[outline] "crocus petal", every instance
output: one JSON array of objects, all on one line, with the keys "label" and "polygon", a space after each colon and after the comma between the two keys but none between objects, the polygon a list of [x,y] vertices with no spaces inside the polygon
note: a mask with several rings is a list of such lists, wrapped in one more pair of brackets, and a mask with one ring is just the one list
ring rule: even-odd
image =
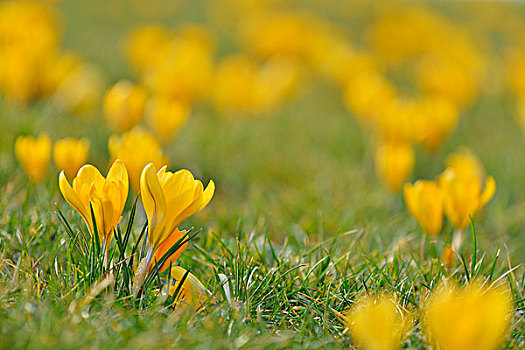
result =
[{"label": "crocus petal", "polygon": [[88,226],[91,232],[93,230],[92,225],[90,211],[86,207],[77,194],[73,189],[69,183],[63,171],[60,172],[59,179],[59,188],[63,196],[70,205],[81,215]]},{"label": "crocus petal", "polygon": [[144,169],[141,175],[140,181],[141,195],[143,204],[148,220],[148,239],[152,247],[155,247],[162,243],[159,239],[159,235],[161,232],[161,226],[166,214],[166,201],[165,196],[156,173],[155,166],[150,162]]},{"label": "crocus petal", "polygon": [[167,165],[165,165],[157,172],[157,176],[160,178],[162,178],[166,172],[167,170]]},{"label": "crocus petal", "polygon": [[215,183],[211,180],[210,180],[207,186],[202,195],[202,201],[201,208],[198,210],[200,211],[206,207],[208,205],[212,198],[214,194],[215,188]]},{"label": "crocus petal", "polygon": [[174,221],[179,223],[200,211],[202,204],[202,200],[203,186],[200,181],[196,181],[196,184],[193,196],[193,200],[191,204],[178,215]]},{"label": "crocus petal", "polygon": [[123,183],[126,194],[126,196],[129,188],[129,182],[128,173],[124,163],[120,159],[116,159],[113,163],[107,175],[107,180],[115,181],[116,182],[120,181]]},{"label": "crocus petal", "polygon": [[[183,302],[183,305],[190,306],[197,310],[211,297],[211,293],[206,288],[199,280],[199,279],[192,274],[188,273],[179,291],[179,295],[177,297],[177,302]],[[188,271],[179,266],[171,266],[170,275],[174,281],[172,283],[169,289],[169,294],[173,295],[179,287],[178,284],[187,272]]]},{"label": "crocus petal", "polygon": [[[155,252],[154,257],[155,261],[159,261],[181,238],[186,234],[186,231],[181,231],[176,228],[174,232],[161,244],[159,246]],[[188,242],[186,241],[179,249],[168,258],[159,271],[161,273],[175,263],[175,262],[180,256],[187,247]],[[154,262],[152,260],[152,268]]]},{"label": "crocus petal", "polygon": [[481,195],[480,199],[480,203],[479,207],[481,208],[487,204],[494,196],[496,191],[496,184],[495,179],[491,176],[487,176],[485,183],[484,189]]},{"label": "crocus petal", "polygon": [[404,185],[403,192],[406,205],[409,212],[415,219],[419,218],[419,207],[420,203],[418,203],[417,198],[417,196],[415,186],[410,183],[408,183]]},{"label": "crocus petal", "polygon": [[78,184],[79,185],[86,183],[88,184],[95,183],[97,184],[102,183],[106,180],[104,178],[101,174],[98,169],[93,166],[89,164],[87,164],[82,167],[79,171],[77,176],[75,180]]}]

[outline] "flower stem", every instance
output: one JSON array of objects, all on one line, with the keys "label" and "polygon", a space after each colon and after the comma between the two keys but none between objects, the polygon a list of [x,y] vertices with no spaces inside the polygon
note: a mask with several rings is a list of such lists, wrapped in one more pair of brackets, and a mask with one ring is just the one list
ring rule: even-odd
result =
[{"label": "flower stem", "polygon": [[464,230],[462,229],[456,229],[453,234],[452,241],[452,246],[453,250],[458,251],[459,251],[461,246],[464,239]]}]

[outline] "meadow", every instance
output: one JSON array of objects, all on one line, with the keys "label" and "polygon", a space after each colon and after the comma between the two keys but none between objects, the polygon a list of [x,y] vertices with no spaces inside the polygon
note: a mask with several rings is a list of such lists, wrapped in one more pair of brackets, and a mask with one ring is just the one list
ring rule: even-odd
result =
[{"label": "meadow", "polygon": [[[6,9],[17,0],[0,2],[0,348],[126,348],[257,349],[424,349],[520,349],[525,347],[525,181],[525,43],[519,31],[525,28],[525,7],[513,2],[405,2],[271,1],[263,5],[247,0],[209,1],[64,1],[20,2],[49,10],[56,16],[57,56],[72,51],[79,78],[55,82],[52,88],[32,88],[46,79],[21,67],[33,49],[37,64],[58,80],[62,65],[55,69],[36,44],[47,40],[32,21],[2,26],[2,20],[15,22],[24,16]],[[177,236],[167,254],[148,261],[149,249],[155,252],[153,215],[160,209],[145,166],[152,161],[155,171],[167,163],[169,170],[188,169],[205,187],[213,179],[212,200],[174,227],[188,232],[190,236]],[[106,189],[87,200],[86,215],[75,209],[58,179],[63,169],[70,184],[82,165],[91,163],[105,176],[117,157],[127,167],[123,208],[121,221],[102,233],[103,201],[116,202]],[[38,148],[16,151],[20,138],[44,133],[54,142],[69,136],[88,140],[90,154],[59,167],[49,151],[42,164]],[[418,209],[427,212],[431,226],[407,203],[409,185],[426,178],[440,190]],[[129,37],[151,23],[158,23],[150,39],[162,28],[177,41],[174,52],[156,53],[150,41]],[[132,120],[134,100],[119,99],[130,85],[118,85],[123,79],[146,91],[148,102]],[[475,204],[463,213],[466,226],[454,220],[453,195],[459,195],[458,206]],[[125,148],[123,139],[132,130],[142,133]],[[493,176],[496,187],[494,195],[481,200]],[[438,107],[424,119],[426,98]],[[448,182],[447,171],[466,182]],[[175,55],[166,62],[156,61],[156,55]],[[17,44],[23,54],[8,61]],[[17,29],[15,44],[6,39]],[[440,63],[444,70],[426,74]],[[153,197],[154,209],[147,203],[146,195]],[[172,103],[162,116],[162,103]],[[140,66],[151,59],[150,71]],[[188,23],[199,25],[181,30]]]}]

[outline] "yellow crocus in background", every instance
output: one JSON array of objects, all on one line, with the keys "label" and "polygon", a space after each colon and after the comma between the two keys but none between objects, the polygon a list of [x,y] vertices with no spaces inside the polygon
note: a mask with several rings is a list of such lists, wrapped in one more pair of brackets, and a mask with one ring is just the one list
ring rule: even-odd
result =
[{"label": "yellow crocus in background", "polygon": [[475,176],[483,179],[485,175],[485,171],[481,162],[477,156],[469,149],[465,147],[461,147],[458,151],[448,155],[445,161],[446,168],[454,169],[452,170],[461,176]]},{"label": "yellow crocus in background", "polygon": [[408,143],[387,141],[382,143],[376,148],[375,159],[376,172],[381,180],[384,182],[388,189],[394,192],[399,192],[412,171],[414,164],[414,152],[412,146]]},{"label": "yellow crocus in background", "polygon": [[485,177],[484,171],[481,163],[473,153],[469,149],[464,149],[446,158],[447,168],[440,177],[439,181],[443,191],[444,207],[445,214],[455,228],[461,230],[468,226],[470,222],[469,216],[473,216],[489,202],[494,196],[496,189],[496,184],[494,178],[490,176]]},{"label": "yellow crocus in background", "polygon": [[350,79],[344,90],[344,101],[346,106],[356,119],[363,125],[368,128],[376,126],[379,116],[382,111],[382,106],[386,106],[394,103],[397,93],[394,86],[381,74],[374,70],[360,72]]},{"label": "yellow crocus in background", "polygon": [[24,104],[37,97],[40,92],[40,83],[55,55],[57,50],[59,28],[56,14],[51,7],[43,3],[35,1],[0,1],[0,92],[9,103]]},{"label": "yellow crocus in background", "polygon": [[492,176],[487,177],[484,185],[478,177],[472,176],[463,176],[459,174],[450,167],[440,177],[440,183],[443,190],[444,206],[444,210],[452,225],[457,229],[463,229],[469,225],[470,221],[469,216],[473,216],[493,198],[496,190],[496,183]]},{"label": "yellow crocus in background", "polygon": [[111,129],[118,131],[124,131],[138,124],[143,116],[148,98],[148,94],[145,88],[141,86],[133,84],[126,80],[121,80],[107,90],[104,97],[103,109],[105,118]]},{"label": "yellow crocus in background", "polygon": [[95,66],[89,63],[83,62],[76,67],[59,85],[52,98],[52,99],[57,106],[65,111],[73,113],[82,116],[89,116],[99,105],[103,91],[104,83],[104,79],[100,70]]},{"label": "yellow crocus in background", "polygon": [[41,182],[45,176],[50,163],[52,143],[49,137],[46,133],[41,133],[38,138],[30,136],[20,136],[16,139],[14,147],[15,155],[26,174],[28,178],[33,180],[36,183]]},{"label": "yellow crocus in background", "polygon": [[415,124],[414,131],[416,133],[415,137],[418,143],[426,150],[433,152],[437,152],[443,143],[453,132],[457,125],[459,117],[459,112],[457,108],[452,102],[445,98],[438,96],[427,96],[416,103],[415,110],[415,114],[413,123]]},{"label": "yellow crocus in background", "polygon": [[374,297],[365,295],[358,299],[350,311],[345,318],[347,326],[353,339],[361,348],[369,350],[391,350],[398,349],[410,330],[412,323],[407,314],[393,296],[382,295]]},{"label": "yellow crocus in background", "polygon": [[169,42],[169,33],[163,26],[155,24],[138,27],[129,33],[125,41],[125,51],[128,60],[136,72],[140,74],[153,65],[157,63],[160,58],[163,50]]},{"label": "yellow crocus in background", "polygon": [[478,283],[473,283],[464,287],[460,287],[454,284],[445,284],[439,287],[427,301],[423,309],[423,324],[430,341],[439,349],[456,350],[474,349],[479,350],[494,350],[500,348],[507,330],[509,328],[513,303],[509,291],[504,287],[492,288],[487,288]]},{"label": "yellow crocus in background", "polygon": [[[153,163],[149,163],[144,169],[141,175],[140,182],[141,197],[148,220],[148,243],[150,248],[147,261],[148,266],[152,257],[160,259],[184,233],[178,230],[178,226],[187,218],[201,211],[210,201],[214,193],[215,187],[214,182],[210,180],[208,186],[204,189],[202,182],[194,179],[193,175],[187,170],[180,170],[174,173],[166,171],[166,165],[157,172]],[[167,268],[170,262],[175,261],[187,245],[183,245],[162,268]],[[161,249],[162,244],[167,241],[171,243],[170,247],[165,246]],[[164,251],[161,256],[160,251]]]},{"label": "yellow crocus in background", "polygon": [[412,184],[405,184],[403,193],[408,210],[411,215],[419,224],[424,231],[431,236],[437,236],[441,231],[443,219],[443,201],[441,188],[436,181],[424,180],[419,180]]},{"label": "yellow crocus in background", "polygon": [[178,29],[177,34],[170,37],[168,42],[164,44],[155,60],[155,64],[150,65],[143,73],[140,81],[151,91],[156,95],[164,95],[189,102],[204,97],[208,91],[213,74],[214,65],[213,58],[213,47],[209,32],[206,28],[195,25],[189,25]]},{"label": "yellow crocus in background", "polygon": [[60,170],[63,170],[68,178],[70,179],[74,178],[81,166],[85,164],[87,161],[89,149],[89,142],[86,138],[78,139],[70,137],[56,141],[53,150],[53,156],[56,167]]},{"label": "yellow crocus in background", "polygon": [[103,177],[97,168],[89,164],[83,166],[79,171],[77,175],[72,182],[73,186],[70,185],[63,171],[59,174],[59,187],[62,194],[66,200],[82,217],[86,223],[91,234],[94,234],[94,224],[92,220],[91,209],[92,206],[100,241],[107,251],[115,229],[120,221],[129,190],[128,175],[125,165],[120,159],[115,160],[108,173],[106,178]]},{"label": "yellow crocus in background", "polygon": [[154,164],[158,167],[168,164],[168,157],[163,153],[162,146],[154,135],[140,127],[135,127],[121,135],[112,135],[108,141],[108,148],[112,159],[121,159],[125,164],[129,174],[131,186],[135,191],[139,190],[140,175],[144,167],[150,162]]},{"label": "yellow crocus in background", "polygon": [[254,114],[267,112],[283,104],[296,90],[300,76],[300,69],[293,61],[275,58],[269,59],[262,65],[250,56],[237,54],[226,57],[219,63],[215,74],[212,92],[212,97],[215,107],[222,112],[229,115],[246,114]]},{"label": "yellow crocus in background", "polygon": [[155,96],[148,103],[146,113],[148,124],[155,133],[166,143],[170,141],[181,127],[186,123],[189,117],[191,109],[190,105],[180,100],[163,96]]}]

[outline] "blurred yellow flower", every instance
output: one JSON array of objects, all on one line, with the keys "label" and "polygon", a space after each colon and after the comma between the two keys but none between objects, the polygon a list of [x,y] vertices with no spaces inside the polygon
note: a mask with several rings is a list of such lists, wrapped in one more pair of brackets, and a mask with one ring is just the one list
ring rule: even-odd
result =
[{"label": "blurred yellow flower", "polygon": [[445,163],[446,167],[454,170],[455,173],[459,174],[459,176],[466,176],[464,177],[473,176],[478,177],[482,182],[485,176],[485,171],[481,162],[477,156],[469,149],[465,147],[461,147],[458,151],[451,154],[446,157]]},{"label": "blurred yellow flower", "polygon": [[233,111],[239,113],[248,113],[259,109],[257,98],[255,92],[256,81],[258,73],[258,66],[256,61],[245,56],[237,55],[224,58],[217,67],[214,82],[212,94],[213,102],[218,109],[224,111]]},{"label": "blurred yellow flower", "polygon": [[379,117],[383,110],[383,106],[394,104],[397,93],[394,87],[383,75],[376,71],[364,71],[357,74],[349,80],[348,84],[344,89],[344,97],[345,105],[355,118],[365,126],[369,127],[377,125]]},{"label": "blurred yellow flower", "polygon": [[414,152],[412,147],[410,144],[406,143],[384,141],[377,147],[375,155],[375,164],[376,172],[381,180],[384,182],[388,189],[394,192],[399,192],[412,171],[414,164]]},{"label": "blurred yellow flower", "polygon": [[404,187],[404,197],[408,210],[411,215],[419,224],[424,231],[431,236],[436,236],[441,232],[443,217],[443,202],[442,193],[438,183],[436,181],[422,180],[418,180],[413,184],[407,183]]},{"label": "blurred yellow flower", "polygon": [[[148,220],[148,241],[150,248],[148,253],[147,264],[149,265],[151,258],[159,259],[186,233],[178,230],[178,226],[186,219],[202,210],[210,201],[214,193],[215,183],[211,179],[205,190],[202,182],[194,179],[193,175],[187,170],[180,170],[174,173],[166,171],[166,165],[157,172],[153,163],[149,163],[144,169],[141,175],[140,182],[141,197]],[[186,242],[163,266],[161,271],[165,269],[178,258],[187,245]],[[161,246],[168,241],[169,245]]]},{"label": "blurred yellow flower", "polygon": [[[179,266],[172,266],[170,270],[171,282],[168,293],[172,297],[178,289],[179,291],[177,296],[175,296],[175,307],[190,307],[197,311],[211,298],[211,294],[197,277],[183,268]],[[187,275],[184,281],[179,288],[179,284],[187,272]]]},{"label": "blurred yellow flower", "polygon": [[429,151],[436,152],[455,129],[457,125],[459,117],[459,112],[456,106],[446,98],[435,96],[428,96],[419,101],[416,105],[414,126],[415,137],[416,141],[425,149]]},{"label": "blurred yellow flower", "polygon": [[423,321],[425,329],[430,341],[439,349],[456,350],[472,349],[481,350],[492,350],[499,349],[503,341],[506,332],[510,324],[511,312],[513,305],[509,291],[505,288],[487,288],[475,282],[465,287],[445,284],[437,288],[427,301],[423,309]]},{"label": "blurred yellow flower", "polygon": [[413,100],[395,99],[393,101],[385,100],[382,105],[379,113],[377,113],[375,129],[381,139],[391,141],[389,142],[408,143],[413,142],[414,136],[414,124],[415,104]]},{"label": "blurred yellow flower", "polygon": [[141,74],[150,67],[156,64],[162,56],[162,52],[170,40],[170,35],[166,29],[159,25],[148,25],[139,27],[131,32],[126,39],[125,44],[125,49],[128,60],[131,64],[137,73]]},{"label": "blurred yellow flower", "polygon": [[508,56],[506,61],[504,65],[506,71],[507,81],[511,89],[514,93],[522,101],[525,97],[525,54],[522,48],[518,47],[511,52]]},{"label": "blurred yellow flower", "polygon": [[15,105],[21,105],[29,102],[36,97],[38,92],[37,85],[38,74],[37,69],[37,58],[26,56],[25,51],[11,51],[0,54],[0,91],[8,102]]},{"label": "blurred yellow flower", "polygon": [[444,210],[447,217],[456,229],[463,229],[470,224],[470,216],[473,216],[489,202],[494,196],[496,189],[496,184],[494,178],[490,176],[485,177],[483,169],[479,161],[472,152],[465,149],[461,152],[451,155],[447,160],[448,167],[440,177],[439,181],[443,192]]},{"label": "blurred yellow flower", "polygon": [[133,84],[126,80],[121,80],[106,91],[104,98],[103,109],[106,120],[110,128],[117,131],[124,131],[138,124],[143,116],[148,98],[148,94],[145,88]]},{"label": "blurred yellow flower", "polygon": [[484,184],[478,177],[472,176],[463,176],[454,171],[452,168],[447,168],[440,177],[440,183],[443,190],[444,206],[444,210],[447,217],[456,229],[463,229],[470,224],[470,216],[473,216],[493,198],[496,190],[496,183],[492,176],[487,177]]},{"label": "blurred yellow flower", "polygon": [[400,306],[394,297],[383,295],[375,297],[363,296],[357,300],[352,308],[346,317],[346,322],[352,337],[359,347],[369,350],[391,350],[398,349],[410,330],[412,323],[408,316],[406,311]]},{"label": "blurred yellow flower", "polygon": [[310,46],[310,39],[313,33],[313,24],[316,20],[311,13],[306,15],[302,13],[282,12],[276,12],[270,11],[246,17],[242,24],[240,32],[244,43],[248,50],[263,58],[267,58],[275,56],[286,57],[292,59],[298,59],[305,58]]},{"label": "blurred yellow flower", "polygon": [[99,105],[103,91],[104,81],[101,72],[94,66],[88,63],[81,63],[60,83],[53,97],[54,102],[65,111],[84,116],[90,114]]},{"label": "blurred yellow flower", "polygon": [[[447,51],[443,53],[430,54],[422,58],[417,64],[417,78],[419,87],[424,93],[439,95],[451,101],[456,105],[462,107],[469,106],[477,96],[480,84],[481,74],[477,57],[466,57],[464,62],[455,56],[451,52]],[[465,52],[459,52],[458,55],[468,55],[471,53]]]},{"label": "blurred yellow flower", "polygon": [[232,114],[264,113],[271,110],[282,104],[296,90],[300,76],[300,68],[291,61],[280,59],[269,59],[261,66],[255,59],[242,55],[232,55],[222,60],[216,71],[213,88],[212,95],[215,106],[221,111]]},{"label": "blurred yellow flower", "polygon": [[66,82],[70,78],[82,67],[83,62],[80,56],[71,52],[63,53],[57,56],[45,71],[41,84],[42,93],[46,96],[51,96],[55,93],[62,83]]},{"label": "blurred yellow flower", "polygon": [[40,92],[41,81],[56,53],[58,40],[58,27],[55,15],[49,6],[37,1],[11,1],[0,1],[0,91],[10,103],[24,104],[37,97]]},{"label": "blurred yellow flower", "polygon": [[120,159],[124,162],[129,173],[130,181],[132,187],[135,191],[139,190],[140,175],[145,166],[150,162],[159,167],[168,164],[168,158],[163,152],[160,142],[149,132],[139,127],[135,127],[121,135],[112,135],[108,141],[108,147],[110,155],[113,159]]},{"label": "blurred yellow flower", "polygon": [[14,149],[15,155],[25,172],[28,178],[33,180],[36,183],[41,182],[45,176],[50,162],[52,145],[49,136],[42,132],[37,139],[31,136],[23,137],[25,136],[20,136],[16,139]]},{"label": "blurred yellow flower", "polygon": [[155,64],[148,67],[141,76],[144,83],[155,95],[163,95],[189,102],[202,97],[208,92],[213,74],[214,65],[213,58],[213,50],[211,39],[208,38],[209,34],[204,28],[194,26],[189,28],[185,27],[181,28],[177,34],[171,37],[168,43],[163,47]]},{"label": "blurred yellow flower", "polygon": [[129,187],[128,182],[128,175],[125,165],[121,160],[117,159],[110,168],[106,178],[103,177],[97,168],[89,164],[83,166],[79,171],[77,175],[72,182],[73,186],[70,185],[63,171],[59,174],[59,187],[62,194],[66,200],[82,217],[86,223],[91,234],[94,234],[94,224],[92,220],[91,209],[92,206],[99,238],[101,243],[106,250],[108,249],[115,229],[121,219],[121,216],[128,194]]},{"label": "blurred yellow flower", "polygon": [[155,96],[149,100],[146,110],[146,118],[151,129],[165,142],[169,142],[189,118],[191,107],[186,103],[179,100],[163,96]]},{"label": "blurred yellow flower", "polygon": [[69,137],[55,142],[53,153],[54,162],[57,168],[64,171],[66,175],[69,179],[73,179],[82,165],[84,165],[87,161],[89,149],[89,141],[86,139],[77,139]]}]

